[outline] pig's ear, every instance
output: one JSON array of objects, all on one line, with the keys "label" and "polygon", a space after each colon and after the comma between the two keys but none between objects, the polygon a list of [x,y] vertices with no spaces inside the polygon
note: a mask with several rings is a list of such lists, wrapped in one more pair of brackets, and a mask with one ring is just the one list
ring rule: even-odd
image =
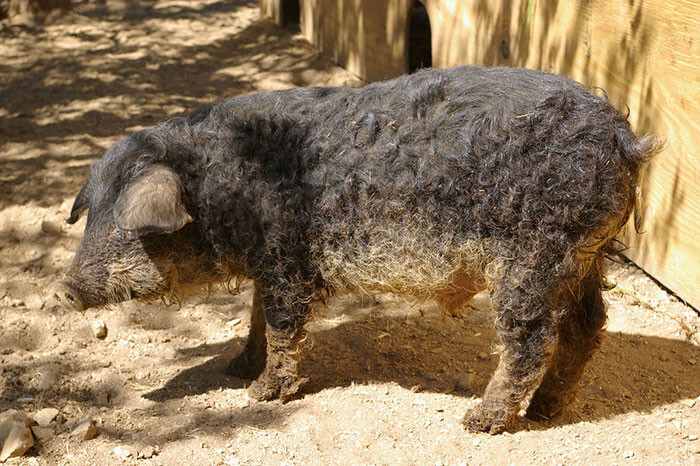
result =
[{"label": "pig's ear", "polygon": [[123,189],[114,206],[114,214],[118,228],[124,231],[135,231],[140,235],[148,233],[171,233],[183,227],[193,220],[186,210],[184,199],[184,190],[179,176],[171,169],[162,165],[154,165],[138,177]]},{"label": "pig's ear", "polygon": [[77,222],[83,212],[88,209],[89,205],[89,199],[91,194],[91,190],[87,182],[81,189],[76,198],[72,207],[71,212],[69,218],[65,220],[69,224],[73,224]]}]

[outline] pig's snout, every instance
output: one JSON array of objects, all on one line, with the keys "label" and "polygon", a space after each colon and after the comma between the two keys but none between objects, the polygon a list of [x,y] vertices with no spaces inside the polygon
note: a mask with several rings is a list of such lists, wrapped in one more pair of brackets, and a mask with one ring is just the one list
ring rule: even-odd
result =
[{"label": "pig's snout", "polygon": [[83,311],[85,307],[83,300],[76,290],[64,282],[57,282],[52,285],[52,292],[54,297],[64,306],[72,310]]}]

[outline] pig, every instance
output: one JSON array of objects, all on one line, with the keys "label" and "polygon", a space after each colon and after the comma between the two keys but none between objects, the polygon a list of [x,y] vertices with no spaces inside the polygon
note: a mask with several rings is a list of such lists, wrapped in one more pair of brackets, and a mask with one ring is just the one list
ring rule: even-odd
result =
[{"label": "pig", "polygon": [[469,66],[450,69],[431,69],[358,88],[300,88],[235,97],[140,131],[115,144],[92,166],[89,178],[78,194],[67,222],[73,224],[87,210],[85,233],[72,265],[55,289],[56,298],[75,311],[133,299],[150,300],[165,296],[180,298],[207,286],[245,277],[254,283],[250,332],[244,350],[228,366],[232,376],[253,379],[247,392],[254,400],[288,399],[296,395],[306,379],[299,372],[299,351],[313,304],[337,293],[389,292],[435,301],[444,313],[455,314],[478,292],[488,289],[501,358],[480,402],[466,413],[463,424],[472,432],[503,433],[530,394],[527,416],[537,420],[552,418],[572,401],[586,364],[601,343],[606,315],[602,294],[603,258],[616,252],[614,238],[634,212],[641,171],[660,145],[656,137],[636,137],[625,117],[607,99],[562,76],[532,70]]}]

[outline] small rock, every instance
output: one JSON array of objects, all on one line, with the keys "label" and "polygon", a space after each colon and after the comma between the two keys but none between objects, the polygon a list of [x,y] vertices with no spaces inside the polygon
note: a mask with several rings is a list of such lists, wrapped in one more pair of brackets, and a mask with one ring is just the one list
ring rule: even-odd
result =
[{"label": "small rock", "polygon": [[59,410],[55,408],[45,408],[34,414],[33,419],[37,422],[40,427],[47,427],[55,419],[59,412]]},{"label": "small rock", "polygon": [[94,420],[90,419],[85,419],[79,423],[77,427],[71,432],[71,436],[80,440],[88,440],[92,439],[97,436],[97,429]]},{"label": "small rock", "polygon": [[223,463],[227,466],[238,466],[240,465],[240,461],[238,458],[227,455],[224,461],[226,461]]},{"label": "small rock", "polygon": [[132,451],[129,449],[125,447],[120,445],[120,446],[115,447],[113,451],[118,456],[124,458],[128,458],[132,456],[134,456]]},{"label": "small rock", "polygon": [[687,436],[689,441],[694,441],[698,440],[698,435],[693,434],[691,434]]},{"label": "small rock", "polygon": [[41,229],[44,234],[51,236],[57,236],[61,235],[62,231],[62,226],[58,222],[51,220],[44,220],[41,225]]},{"label": "small rock", "polygon": [[140,458],[149,459],[156,455],[157,455],[157,450],[152,446],[147,446],[138,452],[138,457]]},{"label": "small rock", "polygon": [[4,412],[0,414],[0,425],[7,425],[4,423],[8,422],[23,423],[25,426],[30,427],[33,425],[36,425],[36,421],[30,417],[23,413],[19,411],[11,409]]},{"label": "small rock", "polygon": [[681,400],[680,403],[690,408],[694,407],[696,403],[696,400],[694,399],[683,399],[685,400]]},{"label": "small rock", "polygon": [[485,352],[480,352],[478,355],[478,359],[482,360],[486,360],[490,359],[490,356]]},{"label": "small rock", "polygon": [[106,338],[108,331],[105,321],[97,320],[92,323],[91,326],[92,332],[95,338],[102,339]]},{"label": "small rock", "polygon": [[38,441],[43,443],[54,436],[55,434],[53,429],[46,427],[37,426],[33,426],[31,429],[35,436]]},{"label": "small rock", "polygon": [[631,458],[635,456],[635,455],[634,451],[626,451],[628,452],[624,452],[623,455],[624,458]]},{"label": "small rock", "polygon": [[35,424],[35,421],[23,413],[15,410],[10,410],[0,414],[0,462],[5,462],[8,458],[21,456],[30,448],[34,445],[34,439],[30,427]]},{"label": "small rock", "polygon": [[455,390],[458,392],[472,392],[473,376],[471,373],[466,373],[458,378],[456,382]]}]

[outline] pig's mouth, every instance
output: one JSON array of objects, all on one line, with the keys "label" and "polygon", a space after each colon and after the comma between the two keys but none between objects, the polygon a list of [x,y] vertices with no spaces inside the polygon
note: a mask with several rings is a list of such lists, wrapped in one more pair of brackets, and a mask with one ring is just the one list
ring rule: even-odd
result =
[{"label": "pig's mouth", "polygon": [[90,293],[81,293],[80,288],[76,286],[69,280],[53,283],[50,291],[54,298],[67,309],[81,312],[91,308],[127,301],[131,299],[140,299],[143,297],[132,290],[121,288],[110,290],[102,290],[101,294],[97,295]]},{"label": "pig's mouth", "polygon": [[118,280],[107,280],[106,285],[98,290],[86,290],[80,285],[80,281],[73,280],[70,276],[65,279],[54,283],[49,290],[51,295],[64,307],[68,309],[81,312],[91,308],[128,301],[133,299],[145,302],[152,302],[162,298],[168,291],[160,289],[155,290],[138,287],[132,288]]}]

